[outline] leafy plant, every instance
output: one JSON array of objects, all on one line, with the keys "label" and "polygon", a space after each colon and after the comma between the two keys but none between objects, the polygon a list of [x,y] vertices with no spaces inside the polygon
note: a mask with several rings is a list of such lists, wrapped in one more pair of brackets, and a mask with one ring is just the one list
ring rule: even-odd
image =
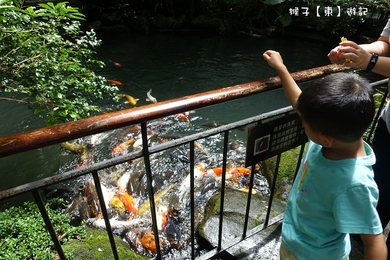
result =
[{"label": "leafy plant", "polygon": [[[35,203],[31,202],[25,202],[21,207],[12,207],[0,213],[0,259],[54,259],[56,252],[52,241],[47,231],[42,217]],[[61,244],[75,239],[78,240],[86,238],[84,226],[75,227],[70,225],[70,218],[67,214],[62,214],[57,210],[50,209],[50,202],[45,206],[58,238]],[[72,258],[68,252],[67,258]]]},{"label": "leafy plant", "polygon": [[42,3],[37,7],[28,7],[24,9],[9,0],[1,0],[0,5],[0,39],[1,43],[0,48],[0,92],[4,93],[0,99],[26,103],[32,108],[35,114],[45,118],[46,124],[51,125],[56,123],[79,119],[99,112],[100,108],[95,103],[97,99],[109,99],[113,101],[117,101],[116,95],[118,88],[112,85],[103,77],[95,74],[93,68],[104,67],[104,63],[95,58],[95,50],[101,43],[93,30],[84,33],[81,29],[80,20],[84,19],[84,15],[75,8],[67,6],[67,2],[53,3]]}]

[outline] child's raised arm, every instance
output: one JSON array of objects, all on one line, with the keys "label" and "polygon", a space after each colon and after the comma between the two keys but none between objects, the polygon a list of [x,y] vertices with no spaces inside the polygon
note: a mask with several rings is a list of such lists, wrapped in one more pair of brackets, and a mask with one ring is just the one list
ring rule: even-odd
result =
[{"label": "child's raised arm", "polygon": [[284,89],[286,95],[293,108],[296,109],[296,106],[299,95],[301,94],[301,90],[292,77],[284,64],[281,56],[280,53],[272,50],[267,50],[269,51],[264,52],[263,57],[268,63],[269,65],[275,69],[279,76]]}]

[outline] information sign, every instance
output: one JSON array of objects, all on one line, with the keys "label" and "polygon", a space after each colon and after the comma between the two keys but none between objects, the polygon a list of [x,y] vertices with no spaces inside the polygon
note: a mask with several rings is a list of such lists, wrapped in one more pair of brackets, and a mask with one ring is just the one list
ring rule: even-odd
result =
[{"label": "information sign", "polygon": [[256,126],[248,129],[246,159],[246,167],[247,167],[255,163],[269,158],[303,144],[307,142],[308,140],[299,116],[294,110],[288,113],[259,121]]}]

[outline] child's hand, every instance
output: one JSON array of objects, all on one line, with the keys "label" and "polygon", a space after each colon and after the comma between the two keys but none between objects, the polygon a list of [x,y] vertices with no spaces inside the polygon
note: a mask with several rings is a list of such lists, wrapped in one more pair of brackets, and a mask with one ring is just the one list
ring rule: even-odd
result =
[{"label": "child's hand", "polygon": [[279,70],[285,67],[283,63],[283,60],[279,52],[278,52],[271,50],[267,50],[267,51],[263,53],[263,57],[265,61],[266,60],[268,64],[276,70]]}]

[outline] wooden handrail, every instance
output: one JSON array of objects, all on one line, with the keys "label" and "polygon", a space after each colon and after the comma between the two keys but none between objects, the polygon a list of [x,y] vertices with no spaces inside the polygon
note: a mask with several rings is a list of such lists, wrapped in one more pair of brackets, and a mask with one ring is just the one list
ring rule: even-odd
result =
[{"label": "wooden handrail", "polygon": [[[118,111],[99,115],[87,118],[48,127],[41,128],[0,138],[0,157],[2,157],[47,146],[82,137],[138,123],[152,120],[166,116],[186,111],[197,109],[208,106],[276,89],[281,87],[280,81],[279,77],[271,77],[265,79],[200,93],[160,102],[153,104]],[[326,66],[318,67],[292,73],[293,78],[298,82],[302,82],[312,80],[333,73],[347,70],[347,68],[339,65],[332,64]]]}]

